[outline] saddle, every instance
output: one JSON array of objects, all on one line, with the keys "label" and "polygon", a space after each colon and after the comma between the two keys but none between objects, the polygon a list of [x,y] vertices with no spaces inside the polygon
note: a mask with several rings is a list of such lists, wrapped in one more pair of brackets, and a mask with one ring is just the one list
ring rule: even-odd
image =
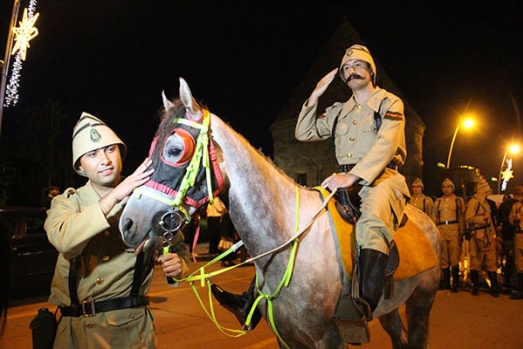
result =
[{"label": "saddle", "polygon": [[[337,307],[333,317],[346,343],[366,343],[370,340],[365,313],[354,294],[359,296],[356,251],[355,228],[354,224],[357,220],[352,219],[347,220],[342,213],[346,212],[345,207],[355,206],[355,201],[350,201],[350,205],[336,200],[331,200],[327,205],[327,211],[331,225],[331,230],[336,243],[337,255],[340,265],[340,273],[342,281],[342,290],[339,297]],[[429,241],[417,225],[404,218],[394,236],[394,241],[389,250],[389,261],[386,268],[386,282],[384,292],[384,299],[390,299],[393,295],[393,280],[400,280],[414,276],[439,264],[438,259]],[[345,197],[351,200],[360,191],[356,189],[348,192]],[[315,189],[320,192],[320,196],[323,200],[328,194],[326,189],[319,187]],[[340,197],[339,193],[335,193],[334,198]],[[352,212],[359,212],[359,203],[356,210]],[[401,264],[398,256],[402,255]]]}]

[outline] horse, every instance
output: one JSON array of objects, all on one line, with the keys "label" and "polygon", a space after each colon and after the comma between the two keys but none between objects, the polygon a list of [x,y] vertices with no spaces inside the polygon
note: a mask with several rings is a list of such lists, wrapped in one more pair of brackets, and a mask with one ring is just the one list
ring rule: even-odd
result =
[{"label": "horse", "polygon": [[[128,200],[120,220],[120,228],[124,242],[131,247],[146,246],[158,233],[159,226],[168,232],[180,228],[184,220],[221,189],[228,195],[230,217],[244,245],[251,256],[262,256],[254,261],[260,291],[270,295],[278,286],[291,257],[291,248],[279,248],[295,236],[297,223],[304,228],[295,257],[293,274],[288,286],[283,288],[273,303],[273,316],[280,348],[343,348],[347,346],[333,316],[342,287],[336,243],[323,203],[316,190],[298,185],[243,137],[217,116],[202,108],[195,100],[187,83],[180,77],[179,99],[170,102],[163,93],[164,115],[149,151],[155,171],[150,182],[137,189]],[[395,283],[394,296],[389,300],[382,299],[373,314],[390,337],[393,348],[428,348],[429,316],[440,280],[439,266]],[[206,171],[202,169],[189,182],[182,180],[185,172],[179,170],[198,154],[196,141],[188,139],[187,131],[179,130],[191,119],[201,120],[206,112],[209,116],[209,146],[203,150],[211,160]],[[439,237],[437,228],[428,216],[408,204],[405,209],[409,219],[423,231],[435,253],[439,256]],[[398,308],[406,303],[407,329],[401,320]],[[268,315],[266,301],[262,299],[258,306],[266,320]],[[209,183],[209,174],[215,179]]]}]

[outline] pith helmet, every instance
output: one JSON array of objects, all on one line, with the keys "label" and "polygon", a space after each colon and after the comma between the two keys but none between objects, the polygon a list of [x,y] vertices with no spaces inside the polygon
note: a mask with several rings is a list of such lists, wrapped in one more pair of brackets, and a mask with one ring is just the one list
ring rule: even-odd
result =
[{"label": "pith helmet", "polygon": [[523,185],[516,185],[513,189],[512,193],[514,197],[523,197]]},{"label": "pith helmet", "polygon": [[350,60],[359,60],[364,61],[370,64],[373,75],[373,83],[376,84],[376,79],[377,73],[376,66],[372,57],[367,47],[361,45],[355,44],[348,48],[347,48],[340,65],[339,73],[342,80],[346,82],[342,69],[345,63]]},{"label": "pith helmet", "polygon": [[98,118],[84,111],[74,128],[72,139],[73,167],[76,172],[81,175],[85,175],[79,171],[79,161],[82,156],[88,152],[114,144],[119,144],[122,159],[124,159],[127,151],[126,146],[120,138],[102,121]]},{"label": "pith helmet", "polygon": [[476,189],[476,193],[488,193],[491,189],[489,185],[485,179],[483,178],[482,177],[478,183],[477,182]]},{"label": "pith helmet", "polygon": [[450,185],[453,189],[454,190],[455,190],[455,186],[451,179],[447,178],[445,178],[442,183],[442,185]]},{"label": "pith helmet", "polygon": [[418,185],[423,189],[424,189],[424,185],[421,179],[420,178],[416,178],[413,182],[412,185],[415,186],[413,185]]}]

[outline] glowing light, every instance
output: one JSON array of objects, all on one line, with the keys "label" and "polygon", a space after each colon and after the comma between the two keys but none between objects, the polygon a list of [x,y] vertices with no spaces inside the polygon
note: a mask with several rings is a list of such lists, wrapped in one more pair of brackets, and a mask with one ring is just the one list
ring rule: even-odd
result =
[{"label": "glowing light", "polygon": [[514,178],[513,172],[512,169],[512,159],[506,159],[507,167],[503,172],[502,170],[501,175],[503,180],[501,188],[502,191],[505,191],[507,187],[508,183],[510,179]]},{"label": "glowing light", "polygon": [[35,12],[37,1],[35,0],[31,0],[27,9],[24,9],[23,18],[18,28],[13,28],[14,39],[16,42],[10,54],[16,54],[10,79],[8,84],[6,87],[6,94],[4,102],[4,106],[7,107],[16,105],[18,101],[18,90],[20,85],[19,82],[21,77],[22,63],[26,56],[27,48],[30,47],[29,41],[38,35],[38,30],[33,26],[39,16],[38,12],[35,16]]},{"label": "glowing light", "polygon": [[39,16],[39,13],[35,14],[34,16],[28,17],[28,13],[27,9],[24,9],[23,18],[20,22],[20,26],[13,29],[15,44],[10,54],[14,55],[18,51],[22,60],[25,60],[27,50],[30,46],[29,42],[38,35],[38,30],[34,25]]}]

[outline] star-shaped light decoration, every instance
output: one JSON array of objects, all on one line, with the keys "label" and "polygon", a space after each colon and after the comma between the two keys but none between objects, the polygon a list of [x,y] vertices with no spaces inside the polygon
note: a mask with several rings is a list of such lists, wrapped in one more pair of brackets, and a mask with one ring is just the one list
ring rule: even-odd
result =
[{"label": "star-shaped light decoration", "polygon": [[507,169],[501,172],[503,180],[508,181],[513,178],[514,178],[513,172],[512,170],[507,168]]},{"label": "star-shaped light decoration", "polygon": [[19,27],[13,29],[15,43],[11,52],[12,56],[18,51],[22,60],[25,60],[27,48],[31,47],[28,42],[38,35],[38,29],[34,25],[39,16],[38,12],[34,16],[28,17],[27,9],[28,8],[24,9],[23,18],[19,23]]}]

